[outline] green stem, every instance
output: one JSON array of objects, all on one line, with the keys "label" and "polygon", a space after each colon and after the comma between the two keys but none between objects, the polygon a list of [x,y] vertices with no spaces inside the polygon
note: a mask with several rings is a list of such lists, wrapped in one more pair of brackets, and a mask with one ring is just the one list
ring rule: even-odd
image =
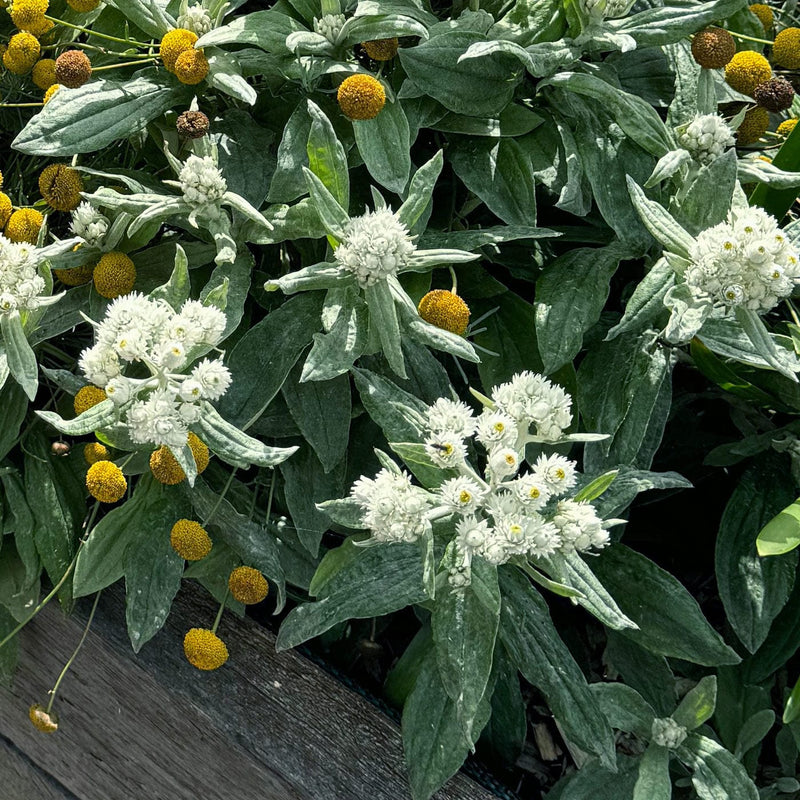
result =
[{"label": "green stem", "polygon": [[210,513],[207,516],[201,524],[204,528],[208,525],[220,506],[228,491],[232,483],[235,474],[237,470],[234,468],[231,472],[222,491]]},{"label": "green stem", "polygon": [[82,635],[75,649],[59,675],[50,694],[50,699],[46,708],[46,713],[50,714],[57,693],[60,685],[67,672],[76,658],[87,636],[96,611],[101,593],[101,591],[98,591],[95,598],[94,603]]},{"label": "green stem", "polygon": [[58,19],[49,15],[45,15],[45,19],[72,29],[81,31],[89,35],[115,42],[140,47],[151,47],[152,44],[125,39],[98,32],[93,30]]},{"label": "green stem", "polygon": [[275,478],[274,467],[271,476],[270,487],[269,491],[265,522],[267,528],[269,528],[271,511],[273,501],[275,486]]},{"label": "green stem", "polygon": [[[111,70],[129,66],[137,66],[148,62],[141,60],[134,60],[105,66],[95,67],[92,69],[92,73]],[[156,62],[156,58],[150,57],[150,61]]]},{"label": "green stem", "polygon": [[226,586],[226,591],[212,627],[212,633],[216,634],[217,631],[220,624],[230,590]]},{"label": "green stem", "polygon": [[451,264],[448,267],[452,280],[452,286],[451,293],[457,296],[457,276],[455,271]]},{"label": "green stem", "polygon": [[739,39],[767,45],[772,45],[775,43],[773,41],[749,36],[750,35],[741,34],[736,32],[730,31],[729,32],[732,36]]},{"label": "green stem", "polygon": [[5,108],[20,108],[37,107],[41,107],[45,103],[39,102],[37,103],[0,103],[0,107]]}]

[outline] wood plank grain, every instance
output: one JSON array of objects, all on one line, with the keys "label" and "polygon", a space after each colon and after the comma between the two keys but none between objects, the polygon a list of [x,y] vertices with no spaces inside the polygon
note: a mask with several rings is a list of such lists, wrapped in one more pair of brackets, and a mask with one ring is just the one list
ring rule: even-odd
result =
[{"label": "wood plank grain", "polygon": [[[404,800],[409,797],[398,726],[368,702],[296,652],[276,654],[272,633],[251,621],[226,616],[219,631],[230,649],[230,661],[213,673],[199,673],[184,660],[182,638],[190,627],[211,625],[216,609],[205,593],[188,583],[181,591],[165,628],[135,657],[125,633],[123,598],[120,588],[107,591],[101,601],[91,635],[59,694],[60,731],[52,737],[41,737],[24,718],[30,702],[46,702],[46,692],[80,635],[80,619],[67,619],[54,608],[45,610],[29,627],[23,639],[21,671],[13,694],[0,689],[0,732],[82,800],[138,800],[142,797],[169,800],[202,796],[204,800],[228,800],[232,797],[263,800]],[[438,800],[488,800],[492,795],[464,776],[459,774],[436,796]]]},{"label": "wood plank grain", "polygon": [[77,800],[73,794],[69,792],[5,739],[0,736],[0,795],[6,800]]}]

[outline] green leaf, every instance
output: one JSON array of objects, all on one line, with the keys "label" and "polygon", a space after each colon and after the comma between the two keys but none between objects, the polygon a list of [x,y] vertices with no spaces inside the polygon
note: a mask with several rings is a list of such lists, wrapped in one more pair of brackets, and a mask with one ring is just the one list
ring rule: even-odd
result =
[{"label": "green leaf", "polygon": [[408,181],[411,168],[409,125],[400,100],[386,104],[381,112],[372,120],[354,120],[352,124],[356,143],[360,154],[370,174],[380,185],[397,194],[402,193]]},{"label": "green leaf", "polygon": [[650,270],[637,285],[627,304],[622,320],[610,330],[606,338],[610,340],[623,333],[632,332],[640,332],[649,327],[653,326],[658,317],[665,314],[664,299],[668,291],[675,284],[675,274],[673,269],[667,261],[662,258],[657,261]]},{"label": "green leaf", "polygon": [[[797,197],[800,186],[794,186],[786,189],[774,188],[762,183],[755,188],[749,199],[750,204],[760,206],[770,214],[781,221],[794,203]],[[772,166],[788,172],[795,172],[800,171],[800,132],[794,128],[772,159]]]},{"label": "green leaf", "polygon": [[175,311],[179,310],[182,304],[188,299],[191,285],[188,267],[188,259],[184,250],[180,244],[176,244],[176,250],[173,271],[167,283],[163,284],[150,292],[149,298],[165,300]]},{"label": "green leaf", "polygon": [[800,715],[800,678],[798,678],[791,692],[786,704],[782,718],[782,720],[785,724],[789,724],[797,720]]},{"label": "green leaf", "polygon": [[619,473],[619,470],[611,470],[602,474],[595,478],[577,492],[573,499],[577,502],[590,502],[600,497],[611,485]]},{"label": "green leaf", "polygon": [[301,353],[308,345],[314,332],[319,329],[322,297],[314,292],[291,298],[246,332],[228,356],[227,361],[233,380],[231,387],[219,402],[220,414],[233,424],[246,430],[262,414],[279,390]]},{"label": "green leaf", "polygon": [[701,800],[758,800],[758,791],[740,762],[729,752],[714,741],[693,732],[676,751],[679,759],[693,772],[692,781],[694,788]]},{"label": "green leaf", "polygon": [[399,221],[407,226],[412,232],[430,205],[434,187],[443,166],[443,156],[440,149],[432,158],[416,171],[410,183],[407,197],[398,210],[396,215]]},{"label": "green leaf", "polygon": [[344,232],[349,222],[349,216],[347,212],[330,192],[322,181],[310,170],[304,167],[302,168],[309,194],[321,221],[328,232],[330,244],[334,247],[344,238]]},{"label": "green leaf", "polygon": [[494,688],[491,699],[491,716],[481,736],[481,745],[488,745],[496,756],[504,761],[512,762],[522,753],[527,733],[527,721],[526,704],[521,691],[519,674],[503,647],[496,647],[493,660]]},{"label": "green leaf", "polygon": [[647,701],[633,688],[621,683],[593,683],[590,688],[608,722],[613,728],[630,733],[634,733],[640,738],[649,739],[656,713]]},{"label": "green leaf", "polygon": [[156,39],[161,39],[166,32],[175,27],[174,20],[165,13],[161,4],[155,0],[107,0],[109,5],[119,10],[135,27],[140,29],[147,35]]},{"label": "green leaf", "polygon": [[552,624],[545,602],[516,569],[500,569],[500,582],[502,597],[500,636],[512,659],[525,678],[542,691],[566,737],[583,750],[598,756],[612,770],[615,763],[613,737],[609,726],[582,673]]},{"label": "green leaf", "polygon": [[431,622],[441,680],[449,697],[455,705],[457,717],[464,735],[469,743],[478,739],[473,725],[490,678],[500,613],[500,595],[497,576],[497,568],[478,558],[472,561],[471,584],[461,588],[448,587],[438,592],[431,616]]},{"label": "green leaf", "polygon": [[774,340],[767,329],[762,319],[755,310],[736,306],[735,311],[736,320],[746,334],[757,354],[767,362],[770,366],[793,382],[798,382],[797,375],[791,366],[797,363],[797,357],[787,351],[780,351]]},{"label": "green leaf", "polygon": [[0,427],[0,460],[2,460],[15,445],[28,408],[28,400],[22,388],[17,383],[8,383],[0,389],[0,406],[3,410],[3,423]]},{"label": "green leaf", "polygon": [[666,249],[684,258],[688,258],[693,244],[693,240],[690,234],[678,224],[672,216],[659,204],[648,199],[641,188],[632,179],[628,178],[628,190],[635,207],[644,225],[655,239]]},{"label": "green leaf", "polygon": [[740,640],[753,653],[766,638],[770,625],[789,597],[795,578],[797,552],[766,559],[759,558],[754,542],[762,526],[793,499],[796,488],[785,458],[769,453],[754,462],[742,476],[723,513],[716,544],[715,566],[718,588],[728,619]]},{"label": "green leaf", "polygon": [[311,122],[307,104],[300,101],[286,123],[277,152],[277,161],[270,185],[268,199],[272,202],[291,202],[307,192],[307,188],[301,167],[309,165],[307,151]]},{"label": "green leaf", "polygon": [[438,35],[412,48],[401,47],[399,54],[401,63],[411,81],[424,92],[438,101],[449,110],[464,115],[480,117],[491,117],[499,114],[512,100],[515,88],[522,78],[523,71],[515,58],[504,54],[493,54],[487,57],[459,62],[459,58],[474,43],[485,41],[485,37],[478,32],[453,30]]},{"label": "green leaf", "polygon": [[641,760],[620,755],[617,758],[617,772],[605,768],[595,760],[590,760],[579,769],[562,778],[547,795],[547,800],[627,800],[631,798],[638,775],[638,767]]},{"label": "green leaf", "polygon": [[72,420],[63,420],[56,412],[36,411],[37,415],[53,426],[60,432],[72,436],[82,436],[108,426],[118,419],[118,410],[113,401],[107,399],[87,410]]},{"label": "green leaf", "polygon": [[365,619],[381,616],[424,601],[427,597],[422,580],[422,563],[420,551],[416,544],[377,545],[357,549],[348,561],[318,589],[322,599],[298,606],[291,611],[281,626],[276,645],[279,651],[290,648],[322,634],[341,621],[352,619]]},{"label": "green leaf", "polygon": [[342,143],[338,139],[329,119],[314,102],[308,99],[308,111],[311,121],[307,143],[307,155],[310,168],[345,211],[349,206],[350,186],[347,159]]},{"label": "green leaf", "polygon": [[38,386],[38,366],[35,355],[25,335],[19,314],[15,313],[9,314],[3,313],[0,317],[0,330],[2,334],[8,369],[30,400],[35,398]]},{"label": "green leaf", "polygon": [[683,698],[672,716],[676,723],[689,730],[693,730],[699,727],[713,715],[716,706],[717,692],[717,681],[716,676],[710,675],[701,679]]},{"label": "green leaf", "polygon": [[370,336],[380,342],[382,350],[393,371],[402,378],[406,378],[406,373],[401,343],[401,334],[395,302],[391,289],[386,281],[380,281],[374,285],[366,287],[364,291],[369,313]]},{"label": "green leaf", "polygon": [[667,748],[651,743],[641,758],[639,765],[639,771],[633,794],[633,800],[670,800],[672,796],[672,783],[669,771],[670,752]]},{"label": "green leaf", "polygon": [[230,22],[203,35],[195,45],[199,48],[229,44],[250,44],[270,52],[285,51],[285,38],[293,32],[306,30],[302,24],[292,17],[275,9],[269,9],[235,17]]},{"label": "green leaf", "polygon": [[[620,544],[615,544],[604,550],[592,563],[594,571],[619,604],[621,610],[638,624],[639,630],[625,629],[623,634],[652,652],[661,655],[678,658],[706,666],[713,666],[739,663],[740,658],[722,639],[707,621],[694,598],[675,578],[647,558]],[[663,614],[665,607],[670,609],[670,615]]]},{"label": "green leaf", "polygon": [[[10,688],[15,674],[19,656],[19,636],[15,636],[0,649],[0,684]],[[0,639],[4,638],[13,631],[17,624],[17,621],[8,610],[0,605]]]},{"label": "green leaf", "polygon": [[[464,737],[460,726],[455,704],[445,690],[433,651],[429,651],[422,663],[413,688],[405,702],[402,720],[402,729],[404,748],[410,783],[412,800],[427,800],[461,767],[470,748]],[[476,732],[483,728],[491,712],[489,702],[485,699],[480,705],[474,727]]]},{"label": "green leaf", "polygon": [[762,709],[749,717],[740,729],[734,753],[734,757],[741,759],[752,749],[761,743],[770,731],[775,723],[776,715],[772,709]]},{"label": "green leaf", "polygon": [[581,248],[569,251],[546,266],[536,283],[536,329],[538,345],[545,373],[550,374],[574,358],[580,351],[584,335],[599,319],[609,293],[611,279],[628,250],[623,246],[616,244],[605,248]]},{"label": "green leaf", "polygon": [[137,77],[116,81],[102,78],[92,80],[79,88],[57,93],[38,114],[33,117],[14,140],[12,146],[23,153],[42,156],[63,156],[97,151],[117,140],[126,138],[145,129],[148,123],[171,108],[186,106],[192,94],[189,88],[174,80],[164,81],[162,72],[154,68],[141,71]]}]

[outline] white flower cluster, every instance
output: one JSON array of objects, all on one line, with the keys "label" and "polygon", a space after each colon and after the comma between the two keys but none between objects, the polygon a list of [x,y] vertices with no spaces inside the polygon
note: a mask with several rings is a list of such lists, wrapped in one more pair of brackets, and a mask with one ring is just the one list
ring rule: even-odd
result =
[{"label": "white flower cluster", "polygon": [[14,312],[33,309],[47,302],[43,296],[46,287],[44,279],[37,273],[38,262],[35,246],[25,243],[15,243],[0,234],[0,313],[10,314]]},{"label": "white flower cluster", "polygon": [[657,745],[671,749],[675,749],[683,743],[687,736],[687,729],[679,724],[670,717],[654,719],[651,730],[651,740]]},{"label": "white flower cluster", "polygon": [[227,190],[227,184],[213,158],[209,156],[201,157],[194,155],[190,155],[184,164],[179,175],[179,180],[185,201],[189,204],[195,206],[201,206],[218,203],[223,197]]},{"label": "white flower cluster", "polygon": [[318,34],[325,37],[331,44],[335,44],[341,30],[345,23],[345,16],[342,14],[325,14],[320,19],[314,17],[313,24],[314,31]]},{"label": "white flower cluster", "polygon": [[[432,492],[413,487],[408,476],[385,469],[373,480],[362,478],[353,486],[352,493],[364,512],[363,523],[377,541],[413,541],[426,532],[435,518],[456,517],[456,559],[449,575],[454,586],[468,583],[471,559],[476,554],[492,564],[502,564],[517,554],[543,558],[559,550],[584,552],[605,547],[609,542],[607,523],[598,517],[592,505],[565,497],[577,482],[576,463],[560,455],[540,455],[527,473],[519,474],[528,442],[557,440],[571,421],[571,399],[563,390],[540,375],[524,371],[496,389],[488,406],[478,418],[465,403],[439,398],[423,415],[426,428],[425,450],[434,465],[457,472]],[[468,463],[468,440],[474,436],[488,451],[483,477]],[[536,425],[536,433],[531,435],[531,425]]]},{"label": "white flower cluster", "polygon": [[379,209],[351,219],[344,230],[344,238],[334,253],[336,261],[355,275],[361,287],[371,286],[397,273],[399,269],[405,266],[416,248],[406,226],[388,209]]},{"label": "white flower cluster", "polygon": [[75,236],[80,238],[91,247],[100,247],[110,225],[109,220],[88,202],[83,201],[72,213],[70,230]]},{"label": "white flower cluster", "polygon": [[[214,346],[221,340],[225,326],[225,316],[219,309],[188,299],[177,313],[165,301],[151,299],[137,292],[115,299],[108,307],[105,318],[96,326],[96,343],[81,354],[80,366],[89,381],[102,388],[124,414],[129,434],[133,442],[180,447],[187,442],[188,426],[198,421],[201,415],[200,400],[218,400],[227,390],[232,377],[220,359],[205,359],[191,367],[199,352]],[[123,376],[123,366],[139,362],[151,372],[148,378]]]},{"label": "white flower cluster", "polygon": [[707,300],[729,307],[740,306],[763,313],[769,311],[782,299],[790,295],[800,280],[800,264],[797,253],[778,226],[777,220],[761,209],[753,207],[742,211],[731,210],[728,220],[702,232],[697,236],[690,254],[691,262],[684,275],[686,284],[698,300]]},{"label": "white flower cluster", "polygon": [[186,8],[186,12],[178,16],[177,21],[177,27],[192,31],[199,37],[211,31],[213,27],[213,22],[208,12],[199,4]]},{"label": "white flower cluster", "polygon": [[735,143],[733,131],[726,121],[717,114],[699,115],[681,130],[678,136],[678,141],[681,147],[689,152],[694,159],[702,164],[709,164]]}]

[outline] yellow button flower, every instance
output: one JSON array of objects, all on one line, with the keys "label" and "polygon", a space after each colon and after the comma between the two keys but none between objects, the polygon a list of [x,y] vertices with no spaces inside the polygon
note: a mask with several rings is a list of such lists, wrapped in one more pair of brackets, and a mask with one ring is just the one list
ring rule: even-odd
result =
[{"label": "yellow button flower", "polygon": [[430,324],[461,336],[465,334],[468,326],[470,315],[470,309],[463,299],[450,291],[438,289],[427,293],[421,300],[418,307],[418,312],[421,318]]},{"label": "yellow button flower", "polygon": [[200,670],[209,671],[217,669],[227,661],[229,656],[225,643],[211,630],[198,628],[192,628],[186,634],[184,640],[184,654],[191,665]]},{"label": "yellow button flower", "polygon": [[228,584],[230,592],[234,599],[246,605],[256,604],[262,602],[268,594],[268,582],[260,571],[251,567],[241,566],[234,569],[230,574]]},{"label": "yellow button flower", "polygon": [[8,70],[15,74],[21,75],[29,72],[40,57],[41,47],[37,38],[29,32],[20,32],[11,37],[3,57],[3,63]]},{"label": "yellow button flower", "polygon": [[46,167],[40,175],[38,183],[41,194],[50,207],[55,210],[65,212],[75,210],[81,201],[82,182],[80,174],[71,167],[61,164],[53,164]]},{"label": "yellow button flower", "polygon": [[772,72],[769,63],[765,57],[753,51],[740,51],[734,55],[730,62],[725,66],[725,80],[735,90],[751,96],[757,85],[772,78]]},{"label": "yellow button flower", "polygon": [[77,286],[85,284],[92,280],[94,268],[94,265],[85,265],[83,266],[67,269],[57,269],[53,270],[53,274],[57,278],[64,284],[68,286]]},{"label": "yellow button flower", "polygon": [[187,561],[195,561],[205,558],[210,552],[212,548],[212,542],[207,532],[198,522],[186,519],[180,519],[172,526],[170,537],[171,546],[177,554]]},{"label": "yellow button flower", "polygon": [[776,131],[778,135],[783,136],[788,136],[794,129],[797,124],[798,120],[796,119],[789,119],[780,123]]},{"label": "yellow button flower", "polygon": [[48,90],[53,84],[57,83],[55,72],[55,60],[48,58],[38,60],[32,69],[32,80],[37,87],[44,91]]},{"label": "yellow button flower", "polygon": [[85,445],[83,451],[84,458],[86,462],[90,466],[100,461],[108,460],[108,449],[102,444],[98,442],[93,442]]},{"label": "yellow button flower", "polygon": [[[184,480],[186,475],[167,446],[162,446],[151,454],[150,461],[150,469],[156,480],[165,485],[174,485]],[[208,447],[191,431],[188,435],[188,444],[194,458],[198,474],[202,473],[207,467],[210,459]]]},{"label": "yellow button flower", "polygon": [[779,32],[775,38],[773,46],[772,55],[773,61],[780,66],[790,69],[797,69],[800,65],[800,28],[794,27],[789,27]]},{"label": "yellow button flower", "polygon": [[86,486],[90,494],[97,500],[104,503],[115,503],[123,497],[127,489],[127,482],[120,468],[111,461],[101,460],[91,465],[86,476]]},{"label": "yellow button flower", "polygon": [[362,42],[362,46],[370,58],[376,61],[388,61],[395,57],[398,51],[398,37],[381,39]]},{"label": "yellow button flower", "polygon": [[207,77],[209,70],[209,64],[202,50],[190,49],[181,53],[177,58],[174,69],[175,74],[182,83],[188,85],[195,85],[200,83]]},{"label": "yellow button flower", "polygon": [[762,3],[757,3],[749,6],[749,10],[759,19],[765,31],[770,31],[772,28],[774,20],[774,15],[770,6]]},{"label": "yellow button flower", "polygon": [[737,144],[742,145],[752,144],[758,141],[765,133],[769,125],[769,113],[766,109],[759,107],[754,107],[747,112],[736,133]]},{"label": "yellow button flower", "polygon": [[342,112],[349,118],[353,120],[367,120],[375,118],[384,107],[386,100],[385,92],[380,82],[370,75],[356,74],[346,78],[340,85],[337,94],[337,99]]},{"label": "yellow button flower", "polygon": [[73,405],[76,415],[79,415],[91,408],[107,399],[107,396],[104,390],[92,385],[88,385],[81,388],[76,394],[73,401]]},{"label": "yellow button flower", "polygon": [[11,198],[6,194],[0,191],[0,228],[5,228],[13,212],[13,208]]},{"label": "yellow button flower", "polygon": [[19,243],[24,242],[35,244],[44,221],[43,215],[38,210],[31,208],[25,208],[16,210],[12,213],[5,227],[5,234],[10,241]]},{"label": "yellow button flower", "polygon": [[47,21],[43,18],[48,9],[49,4],[48,0],[15,0],[9,9],[9,11],[12,21],[16,27],[23,31],[35,32],[40,31],[42,27]]},{"label": "yellow button flower", "polygon": [[94,269],[93,276],[94,285],[97,292],[103,297],[111,299],[130,293],[134,287],[136,278],[136,269],[134,263],[126,254],[119,252],[111,252],[103,255]]},{"label": "yellow button flower", "polygon": [[165,34],[160,44],[159,54],[167,70],[171,72],[175,72],[175,66],[179,56],[186,51],[193,49],[199,37],[195,33],[186,29],[177,28],[172,30]]},{"label": "yellow button flower", "polygon": [[94,10],[99,6],[100,0],[67,0],[67,4],[74,10],[80,13],[87,13]]},{"label": "yellow button flower", "polygon": [[43,100],[44,106],[48,103],[59,89],[62,88],[60,84],[56,83],[47,90],[44,96]]}]

